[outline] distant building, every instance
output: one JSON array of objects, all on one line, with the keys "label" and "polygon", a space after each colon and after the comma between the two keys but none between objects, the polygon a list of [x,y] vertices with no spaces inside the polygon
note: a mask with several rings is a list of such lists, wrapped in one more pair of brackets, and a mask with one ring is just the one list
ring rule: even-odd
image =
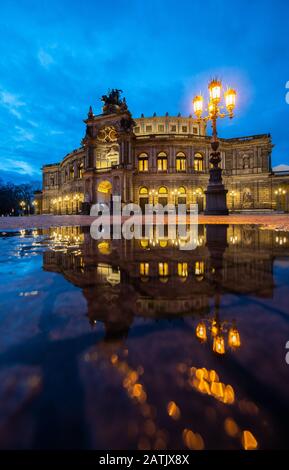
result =
[{"label": "distant building", "polygon": [[[81,147],[67,154],[60,163],[45,165],[43,169],[43,190],[35,194],[37,211],[43,213],[65,214],[88,213],[91,205],[96,202],[110,202],[112,195],[120,195],[123,203],[132,202],[139,203],[143,208],[147,202],[164,204],[191,203],[198,203],[200,212],[204,210],[205,204],[204,192],[207,186],[209,173],[210,138],[207,134],[205,121],[187,117],[169,115],[133,118],[127,107],[125,99],[120,99],[120,90],[112,90],[109,95],[102,98],[104,104],[102,114],[94,115],[91,106],[86,120],[86,131]],[[279,210],[288,211],[289,181],[289,171],[272,171],[271,162],[272,143],[270,133],[251,136],[220,140],[224,184],[228,191],[228,206],[231,211],[266,210]]]}]

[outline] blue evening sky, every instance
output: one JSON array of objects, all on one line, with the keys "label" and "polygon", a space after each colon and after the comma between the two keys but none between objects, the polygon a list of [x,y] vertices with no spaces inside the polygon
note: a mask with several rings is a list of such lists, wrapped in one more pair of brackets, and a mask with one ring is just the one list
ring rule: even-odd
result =
[{"label": "blue evening sky", "polygon": [[122,88],[133,116],[171,113],[191,114],[191,98],[201,90],[206,93],[207,81],[214,75],[221,76],[225,85],[229,84],[237,88],[239,94],[236,118],[231,121],[224,119],[220,125],[220,135],[225,138],[271,132],[275,147],[273,151],[273,165],[289,162],[289,140],[288,136],[289,106],[285,101],[286,83],[289,79],[289,49],[288,40],[289,18],[289,2],[282,0],[245,1],[153,0],[112,0],[108,2],[96,0],[0,0],[0,178],[17,182],[41,180],[41,164],[56,162],[79,145],[84,132],[83,120],[91,103],[95,113],[101,112],[100,96],[110,88]]}]

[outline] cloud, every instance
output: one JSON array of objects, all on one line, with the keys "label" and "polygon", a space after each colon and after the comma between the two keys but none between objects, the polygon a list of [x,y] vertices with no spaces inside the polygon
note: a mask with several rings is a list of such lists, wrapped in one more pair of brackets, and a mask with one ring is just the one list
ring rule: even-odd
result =
[{"label": "cloud", "polygon": [[50,65],[54,64],[54,60],[52,56],[43,49],[40,49],[37,56],[40,63],[43,68],[47,69],[51,66]]},{"label": "cloud", "polygon": [[11,93],[6,90],[1,90],[0,93],[0,104],[5,108],[13,115],[19,119],[21,118],[21,114],[18,109],[26,105],[26,103],[20,99],[18,95]]},{"label": "cloud", "polygon": [[23,128],[19,126],[15,126],[16,131],[17,129],[18,134],[15,138],[14,140],[19,141],[30,141],[30,142],[34,141],[34,134]]},{"label": "cloud", "polygon": [[39,170],[35,168],[29,163],[27,161],[10,159],[11,158],[6,158],[8,159],[2,159],[0,165],[0,170],[7,172],[12,172],[17,173],[21,175],[26,175],[30,176],[39,174]]}]

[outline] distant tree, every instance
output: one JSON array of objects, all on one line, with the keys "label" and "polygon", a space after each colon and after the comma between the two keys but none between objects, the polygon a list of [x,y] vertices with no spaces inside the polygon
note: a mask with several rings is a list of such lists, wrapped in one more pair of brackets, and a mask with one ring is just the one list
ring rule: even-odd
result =
[{"label": "distant tree", "polygon": [[27,214],[32,212],[33,210],[32,202],[34,189],[31,184],[25,184],[15,185],[11,182],[5,183],[0,179],[0,215],[14,215]]}]

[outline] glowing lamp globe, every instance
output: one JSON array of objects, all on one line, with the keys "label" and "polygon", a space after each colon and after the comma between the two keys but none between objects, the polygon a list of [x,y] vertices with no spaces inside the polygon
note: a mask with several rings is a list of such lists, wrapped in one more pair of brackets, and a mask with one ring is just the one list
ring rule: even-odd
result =
[{"label": "glowing lamp globe", "polygon": [[236,103],[236,91],[233,89],[231,88],[227,90],[224,95],[225,97],[225,101],[227,109],[230,114],[232,113],[235,107]]},{"label": "glowing lamp globe", "polygon": [[240,339],[240,335],[237,329],[238,328],[231,327],[228,334],[228,343],[231,348],[236,348],[240,347],[241,343]]},{"label": "glowing lamp globe", "polygon": [[201,322],[197,325],[196,330],[196,335],[199,340],[203,342],[205,342],[207,339],[207,335],[206,326],[204,322]]},{"label": "glowing lamp globe", "polygon": [[225,342],[223,336],[219,335],[218,335],[214,338],[213,345],[213,350],[216,354],[223,355],[225,352]]},{"label": "glowing lamp globe", "polygon": [[209,87],[209,91],[210,99],[211,101],[216,104],[219,103],[219,102],[221,98],[221,89],[222,85],[220,80],[214,79],[209,83],[208,89]]},{"label": "glowing lamp globe", "polygon": [[200,118],[203,112],[203,98],[200,94],[193,99],[193,107],[195,115],[199,118]]}]

